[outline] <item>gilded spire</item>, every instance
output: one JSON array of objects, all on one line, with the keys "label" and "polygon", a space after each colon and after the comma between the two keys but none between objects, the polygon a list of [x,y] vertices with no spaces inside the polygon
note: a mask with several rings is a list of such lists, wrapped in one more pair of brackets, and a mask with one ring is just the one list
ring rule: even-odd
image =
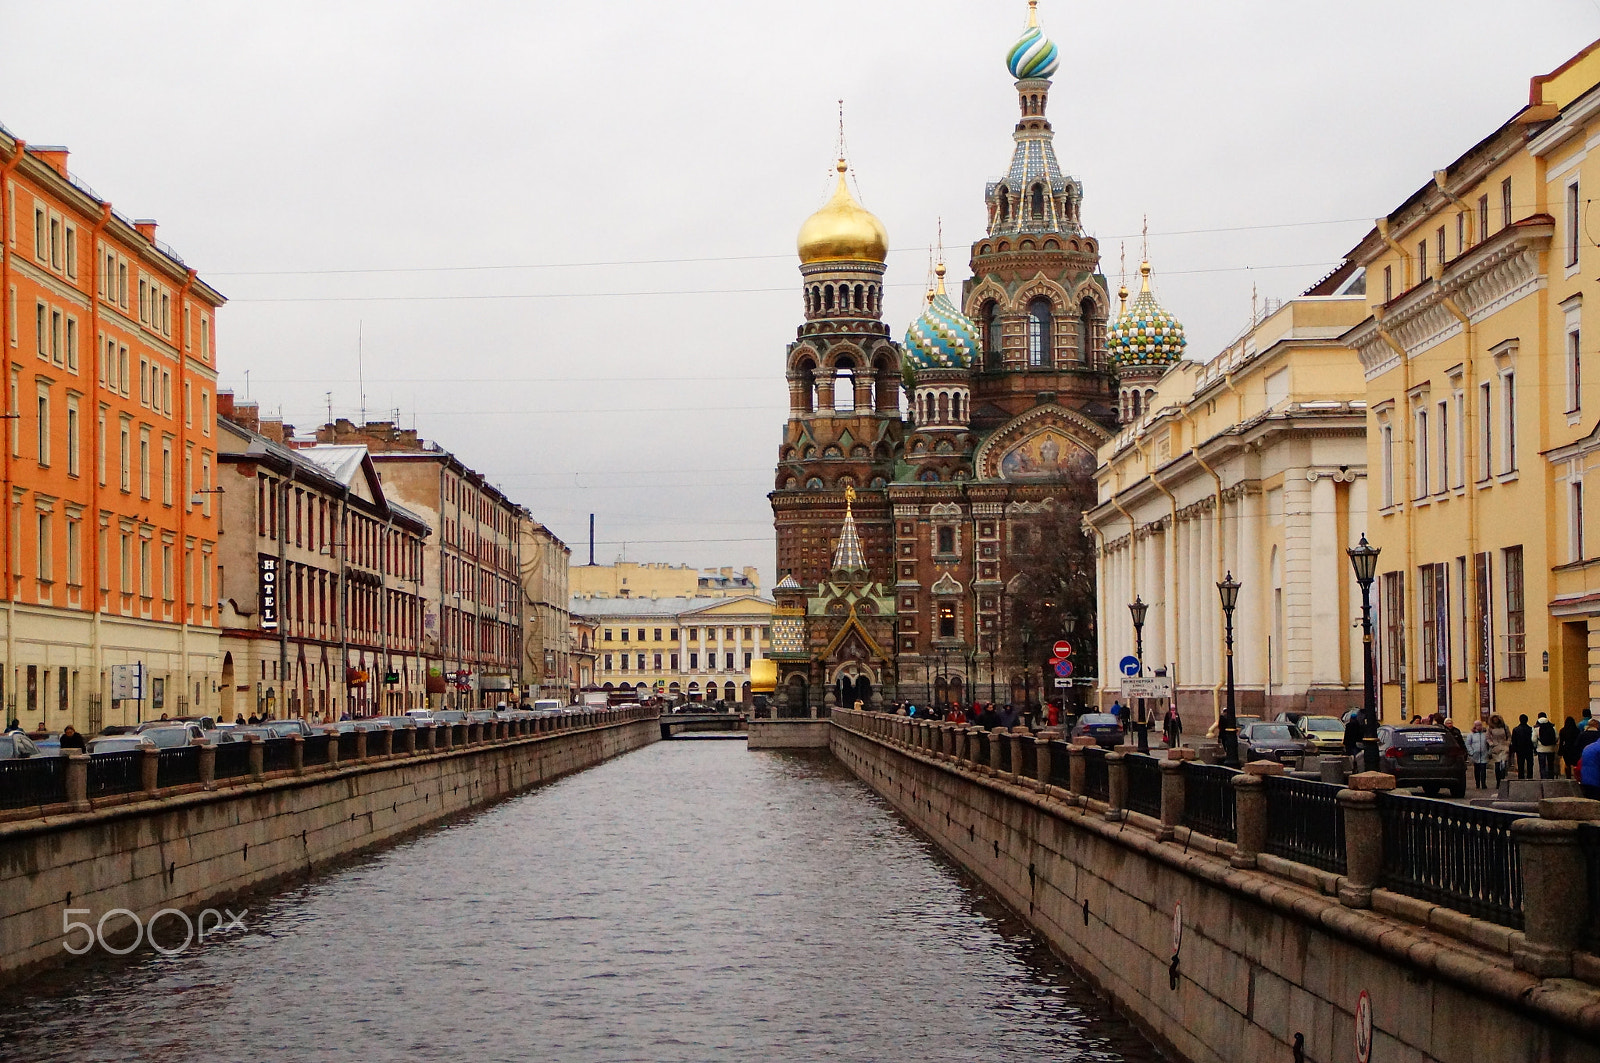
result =
[{"label": "gilded spire", "polygon": [[1029,8],[1028,27],[1038,27],[1038,19],[1037,10],[1038,0],[1029,0]]},{"label": "gilded spire", "polygon": [[1126,244],[1124,240],[1120,246],[1119,289],[1118,293],[1119,301],[1119,313],[1125,313],[1129,293],[1126,283]]},{"label": "gilded spire", "polygon": [[846,511],[840,537],[836,543],[833,560],[834,571],[865,570],[864,552],[853,515],[852,504],[856,497],[856,493],[853,487],[847,486],[845,491]]}]

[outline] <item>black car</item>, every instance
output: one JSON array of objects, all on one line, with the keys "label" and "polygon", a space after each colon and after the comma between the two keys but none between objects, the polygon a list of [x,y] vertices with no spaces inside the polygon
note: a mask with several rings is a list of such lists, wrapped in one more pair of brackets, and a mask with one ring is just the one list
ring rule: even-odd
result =
[{"label": "black car", "polygon": [[1466,790],[1467,757],[1463,741],[1451,730],[1438,726],[1399,726],[1385,725],[1378,728],[1378,739],[1380,751],[1379,770],[1395,776],[1399,787],[1420,786],[1427,796],[1436,796],[1442,788],[1447,788],[1452,797],[1464,797]]},{"label": "black car", "polygon": [[1239,739],[1240,758],[1245,761],[1266,760],[1283,762],[1300,760],[1311,750],[1311,745],[1292,724],[1278,722],[1254,722],[1240,726]]},{"label": "black car", "polygon": [[1113,748],[1123,742],[1125,733],[1119,718],[1113,714],[1099,713],[1091,713],[1080,715],[1072,726],[1071,737],[1075,738],[1085,736],[1093,738],[1097,745],[1106,748]]}]

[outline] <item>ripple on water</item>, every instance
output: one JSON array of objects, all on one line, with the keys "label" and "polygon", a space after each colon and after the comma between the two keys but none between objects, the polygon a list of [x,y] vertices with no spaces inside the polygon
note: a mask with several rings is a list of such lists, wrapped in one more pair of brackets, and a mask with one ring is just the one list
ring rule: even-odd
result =
[{"label": "ripple on water", "polygon": [[319,876],[305,887],[248,900],[250,932],[168,959],[153,955],[55,972],[0,998],[0,1051],[6,1058],[79,1061],[162,1060],[530,1060],[667,1063],[737,1060],[789,1061],[1154,1060],[1159,1056],[1003,910],[970,886],[882,802],[825,754],[750,753],[739,743],[662,743],[554,783]]}]

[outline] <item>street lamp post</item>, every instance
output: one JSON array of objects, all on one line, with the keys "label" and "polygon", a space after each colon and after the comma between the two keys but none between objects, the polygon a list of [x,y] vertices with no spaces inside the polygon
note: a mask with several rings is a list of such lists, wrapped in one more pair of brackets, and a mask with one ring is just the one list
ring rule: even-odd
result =
[{"label": "street lamp post", "polygon": [[[1142,678],[1144,663],[1143,658],[1142,633],[1149,604],[1142,602],[1142,597],[1136,594],[1135,601],[1129,605],[1136,640],[1135,655],[1138,661],[1139,674]],[[1148,752],[1148,732],[1144,717],[1144,706],[1142,698],[1137,698],[1135,710],[1135,725],[1138,736],[1138,744],[1141,752]]]},{"label": "street lamp post", "polygon": [[[1064,633],[1070,648],[1075,649],[1072,645],[1072,638],[1076,625],[1076,616],[1068,613],[1063,622]],[[1072,697],[1073,687],[1069,685],[1063,693],[1061,714],[1063,717],[1069,714],[1072,704]],[[1075,681],[1069,679],[1069,683]]]},{"label": "street lamp post", "polygon": [[1364,532],[1357,546],[1347,549],[1362,596],[1363,660],[1364,689],[1362,714],[1363,750],[1366,771],[1378,770],[1377,708],[1370,601],[1370,590],[1375,577],[1380,548],[1370,546]]},{"label": "street lamp post", "polygon": [[1235,698],[1233,640],[1233,617],[1241,584],[1234,580],[1229,570],[1224,580],[1217,584],[1225,619],[1226,704],[1218,730],[1224,748],[1225,764],[1238,767],[1238,729]]}]

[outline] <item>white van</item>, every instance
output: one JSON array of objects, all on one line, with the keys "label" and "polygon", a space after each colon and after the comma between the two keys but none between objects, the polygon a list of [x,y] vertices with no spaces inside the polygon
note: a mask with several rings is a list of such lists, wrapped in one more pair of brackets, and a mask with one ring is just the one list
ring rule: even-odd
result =
[{"label": "white van", "polygon": [[556,699],[536,699],[532,705],[532,710],[537,713],[561,713],[564,707],[560,701]]},{"label": "white van", "polygon": [[409,717],[419,725],[424,725],[434,723],[432,711],[428,709],[413,709],[407,711],[405,715]]}]

